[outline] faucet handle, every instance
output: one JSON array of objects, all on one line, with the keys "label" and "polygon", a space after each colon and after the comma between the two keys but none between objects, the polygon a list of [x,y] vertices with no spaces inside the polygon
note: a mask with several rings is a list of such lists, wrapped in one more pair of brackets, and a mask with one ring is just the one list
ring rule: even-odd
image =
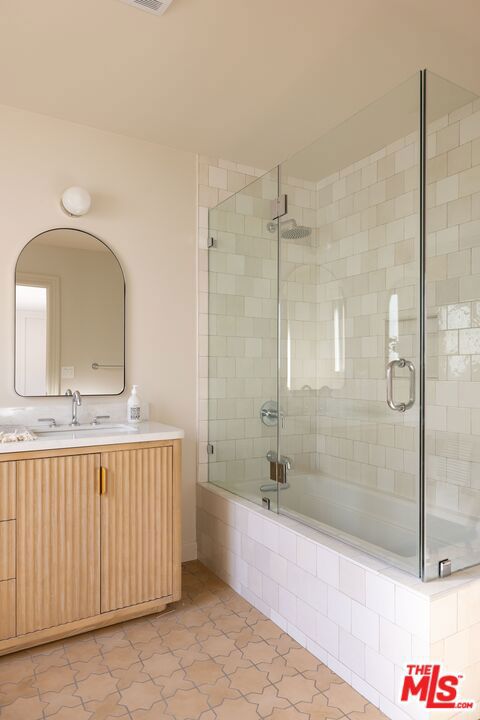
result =
[{"label": "faucet handle", "polygon": [[106,420],[110,419],[110,415],[97,415],[92,422],[92,425],[98,425],[100,420]]},{"label": "faucet handle", "polygon": [[37,422],[48,422],[50,425],[50,427],[56,427],[57,424],[55,418],[50,417],[48,418],[38,418]]}]

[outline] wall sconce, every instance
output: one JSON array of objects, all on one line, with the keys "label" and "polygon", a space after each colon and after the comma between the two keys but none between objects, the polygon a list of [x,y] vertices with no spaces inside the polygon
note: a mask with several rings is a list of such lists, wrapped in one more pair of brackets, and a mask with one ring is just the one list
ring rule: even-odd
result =
[{"label": "wall sconce", "polygon": [[72,217],[84,216],[90,210],[91,204],[91,197],[88,191],[81,187],[73,186],[64,191],[61,198],[61,206],[65,213]]}]

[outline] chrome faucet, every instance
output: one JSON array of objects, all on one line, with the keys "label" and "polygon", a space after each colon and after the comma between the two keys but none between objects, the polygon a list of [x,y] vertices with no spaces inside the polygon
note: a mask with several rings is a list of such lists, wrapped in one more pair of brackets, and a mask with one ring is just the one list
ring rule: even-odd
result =
[{"label": "chrome faucet", "polygon": [[72,420],[70,424],[72,426],[77,426],[80,424],[78,418],[78,409],[82,402],[81,396],[80,392],[77,390],[72,393]]}]

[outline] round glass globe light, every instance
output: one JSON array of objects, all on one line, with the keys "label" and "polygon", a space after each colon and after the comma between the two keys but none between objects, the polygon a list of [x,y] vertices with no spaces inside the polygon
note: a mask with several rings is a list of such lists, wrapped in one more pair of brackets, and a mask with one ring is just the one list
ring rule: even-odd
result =
[{"label": "round glass globe light", "polygon": [[80,187],[74,186],[65,190],[62,195],[61,204],[66,213],[71,216],[81,216],[87,214],[91,206],[91,197],[88,191]]}]

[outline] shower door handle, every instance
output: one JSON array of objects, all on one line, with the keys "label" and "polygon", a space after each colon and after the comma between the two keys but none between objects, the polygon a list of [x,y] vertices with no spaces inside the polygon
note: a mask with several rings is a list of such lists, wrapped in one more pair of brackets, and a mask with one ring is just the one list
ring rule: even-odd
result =
[{"label": "shower door handle", "polygon": [[[386,377],[387,389],[387,403],[390,408],[395,411],[404,412],[412,407],[415,402],[415,367],[412,362],[403,358],[390,361],[387,365]],[[402,368],[407,367],[410,373],[409,400],[405,403],[395,403],[393,396],[393,391],[394,369],[395,366]]]}]

